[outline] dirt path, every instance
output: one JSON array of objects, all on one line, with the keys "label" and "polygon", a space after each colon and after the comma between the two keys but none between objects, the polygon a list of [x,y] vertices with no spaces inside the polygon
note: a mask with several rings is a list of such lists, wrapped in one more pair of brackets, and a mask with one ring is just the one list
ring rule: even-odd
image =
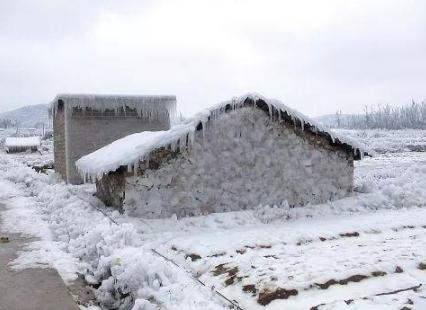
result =
[{"label": "dirt path", "polygon": [[[56,270],[49,268],[44,269],[38,268],[27,269],[20,271],[15,271],[9,268],[8,263],[17,257],[17,252],[27,243],[34,240],[17,234],[9,234],[2,231],[2,224],[0,220],[0,310],[59,310],[78,310],[79,308],[71,296],[67,288]],[[5,208],[4,204],[0,203],[0,211]]]}]

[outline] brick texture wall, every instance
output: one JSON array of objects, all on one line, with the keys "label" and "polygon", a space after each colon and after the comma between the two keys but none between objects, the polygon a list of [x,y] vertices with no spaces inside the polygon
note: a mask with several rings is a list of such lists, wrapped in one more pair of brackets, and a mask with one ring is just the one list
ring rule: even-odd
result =
[{"label": "brick texture wall", "polygon": [[133,116],[91,116],[67,113],[68,131],[67,136],[69,148],[68,153],[69,158],[68,163],[69,163],[68,172],[69,172],[68,181],[73,184],[78,184],[83,182],[75,166],[75,162],[83,156],[88,154],[116,140],[136,132],[166,130],[170,128],[169,120],[160,121],[156,120],[150,120]]}]

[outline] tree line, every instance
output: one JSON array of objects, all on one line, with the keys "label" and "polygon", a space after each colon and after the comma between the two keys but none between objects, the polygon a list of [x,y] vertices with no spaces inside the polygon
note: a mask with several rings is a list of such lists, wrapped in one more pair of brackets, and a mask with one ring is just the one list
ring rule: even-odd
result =
[{"label": "tree line", "polygon": [[[4,119],[0,119],[0,128],[5,128],[3,129],[12,128],[16,128],[21,127],[22,123],[17,120]],[[47,125],[42,122],[36,122],[32,127],[39,129],[40,129],[46,126]]]},{"label": "tree line", "polygon": [[11,121],[13,120],[7,119],[0,119],[0,128],[7,128],[12,127],[14,126],[14,122]]},{"label": "tree line", "polygon": [[342,115],[341,111],[336,112],[336,122],[337,128],[362,129],[426,129],[426,101],[418,102],[412,101],[410,105],[396,107],[392,107],[388,105],[373,107],[364,106],[364,113],[356,115]]}]

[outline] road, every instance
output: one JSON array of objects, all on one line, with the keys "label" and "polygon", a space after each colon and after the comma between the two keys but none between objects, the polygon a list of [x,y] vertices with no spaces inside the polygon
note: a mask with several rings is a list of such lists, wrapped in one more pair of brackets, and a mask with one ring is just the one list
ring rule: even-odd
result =
[{"label": "road", "polygon": [[[17,271],[13,270],[7,265],[17,257],[17,253],[29,242],[34,241],[34,238],[27,237],[17,234],[13,234],[2,232],[2,223],[0,222],[0,289],[0,310],[67,310],[78,310],[79,308],[73,299],[64,283],[56,270],[51,268],[33,268]],[[4,210],[6,206],[0,202],[0,211]]]}]

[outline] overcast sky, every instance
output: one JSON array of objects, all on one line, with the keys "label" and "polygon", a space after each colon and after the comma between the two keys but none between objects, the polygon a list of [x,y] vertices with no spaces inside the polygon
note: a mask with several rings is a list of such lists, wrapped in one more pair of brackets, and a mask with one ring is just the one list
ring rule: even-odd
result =
[{"label": "overcast sky", "polygon": [[155,94],[177,94],[179,108],[185,116],[223,100],[249,92],[255,92],[282,100],[288,105],[310,116],[332,113],[339,109],[347,113],[362,111],[364,105],[389,104],[406,104],[412,99],[421,100],[426,98],[426,0],[336,0],[332,1],[206,0],[147,1],[127,0],[122,1],[94,0],[0,0],[0,112],[25,105],[49,102],[58,93]]}]

